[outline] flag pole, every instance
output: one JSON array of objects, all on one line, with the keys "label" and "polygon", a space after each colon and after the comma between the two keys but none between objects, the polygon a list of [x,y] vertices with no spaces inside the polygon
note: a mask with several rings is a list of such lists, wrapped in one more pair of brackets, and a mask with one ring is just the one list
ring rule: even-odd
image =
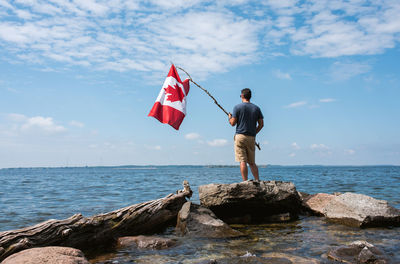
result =
[{"label": "flag pole", "polygon": [[[188,72],[182,68],[178,66],[175,66],[176,68],[181,70],[186,73],[189,78],[190,81],[204,91],[214,102],[228,117],[229,115],[229,114],[217,101],[209,92],[193,80]],[[255,144],[260,151],[261,149],[259,143],[255,142]]]}]

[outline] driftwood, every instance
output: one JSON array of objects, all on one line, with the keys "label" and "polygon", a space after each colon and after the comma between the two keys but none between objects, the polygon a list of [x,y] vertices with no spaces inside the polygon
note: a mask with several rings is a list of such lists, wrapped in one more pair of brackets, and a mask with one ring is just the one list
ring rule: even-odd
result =
[{"label": "driftwood", "polygon": [[60,220],[50,220],[23,229],[0,232],[0,262],[10,255],[22,250],[35,247],[52,246],[67,246],[83,250],[92,248],[101,245],[108,245],[114,243],[118,237],[130,235],[136,235],[155,232],[164,228],[175,221],[178,213],[182,206],[186,201],[186,197],[190,198],[192,194],[188,181],[184,181],[184,189],[179,191],[175,194],[170,194],[163,198],[129,206],[115,211],[86,218],[79,214],[74,215],[68,219]]}]

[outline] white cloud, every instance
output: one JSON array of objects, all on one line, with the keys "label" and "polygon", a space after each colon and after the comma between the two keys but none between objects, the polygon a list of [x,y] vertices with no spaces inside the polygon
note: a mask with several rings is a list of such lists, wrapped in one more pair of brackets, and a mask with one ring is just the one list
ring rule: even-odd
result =
[{"label": "white cloud", "polygon": [[295,108],[303,106],[307,104],[307,102],[305,101],[298,101],[300,102],[295,102],[284,107],[287,108]]},{"label": "white cloud", "polygon": [[294,153],[290,153],[289,156],[290,157],[295,157],[296,155],[296,153],[292,152]]},{"label": "white cloud", "polygon": [[265,140],[261,143],[264,145],[268,145],[269,143],[269,141]]},{"label": "white cloud", "polygon": [[157,150],[158,151],[162,149],[163,148],[159,145],[155,145],[149,146],[151,145],[146,145],[145,147],[150,150]]},{"label": "white cloud", "polygon": [[33,129],[38,129],[46,132],[55,133],[62,132],[66,131],[66,128],[60,125],[56,125],[53,120],[53,118],[49,117],[36,116],[34,117],[28,118],[21,127],[21,130],[26,131]]},{"label": "white cloud", "polygon": [[225,139],[215,139],[211,141],[207,141],[207,143],[209,146],[216,147],[226,146],[228,143],[229,142]]},{"label": "white cloud", "polygon": [[351,149],[348,149],[344,150],[345,154],[350,155],[354,155],[355,154],[355,150]]},{"label": "white cloud", "polygon": [[198,133],[189,133],[185,135],[185,138],[191,140],[197,139],[201,137],[200,136]]},{"label": "white cloud", "polygon": [[330,72],[331,70],[331,75],[332,79],[339,81],[344,81],[356,76],[359,75],[369,72],[371,70],[371,66],[367,63],[357,62],[335,62],[331,67]]},{"label": "white cloud", "polygon": [[322,103],[327,103],[334,102],[337,100],[333,98],[323,98],[325,99],[320,99],[319,102]]},{"label": "white cloud", "polygon": [[16,113],[9,113],[11,114],[7,114],[7,119],[8,119],[15,122],[23,122],[27,120],[28,118],[24,115]]},{"label": "white cloud", "polygon": [[277,78],[282,79],[290,80],[292,79],[290,74],[289,73],[285,73],[279,70],[276,70],[274,73]]},{"label": "white cloud", "polygon": [[312,144],[311,146],[310,144],[310,149],[315,150],[329,150],[329,147],[325,146],[327,145],[321,144]]},{"label": "white cloud", "polygon": [[79,127],[80,128],[84,127],[84,123],[77,121],[73,120],[68,123],[72,126]]},{"label": "white cloud", "polygon": [[301,149],[299,145],[295,142],[294,141],[291,145],[293,149],[297,150]]}]

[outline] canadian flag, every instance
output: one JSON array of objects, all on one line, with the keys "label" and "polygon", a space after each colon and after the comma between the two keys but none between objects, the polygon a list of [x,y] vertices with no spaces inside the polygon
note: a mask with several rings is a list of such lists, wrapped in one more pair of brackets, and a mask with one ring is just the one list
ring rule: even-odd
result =
[{"label": "canadian flag", "polygon": [[166,79],[158,96],[148,116],[151,116],[159,120],[160,122],[165,123],[170,125],[177,130],[178,130],[186,114],[186,98],[188,94],[190,86],[189,85],[189,79],[187,79],[182,82],[180,78],[174,65],[172,65]]}]

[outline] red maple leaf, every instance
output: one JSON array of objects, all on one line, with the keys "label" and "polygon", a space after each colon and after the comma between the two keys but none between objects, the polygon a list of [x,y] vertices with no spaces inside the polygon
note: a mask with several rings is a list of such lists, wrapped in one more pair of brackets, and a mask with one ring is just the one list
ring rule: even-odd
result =
[{"label": "red maple leaf", "polygon": [[170,86],[170,85],[166,88],[164,88],[165,92],[167,96],[167,99],[165,100],[173,102],[178,101],[182,102],[184,95],[180,87],[176,84],[175,83],[174,87]]}]

